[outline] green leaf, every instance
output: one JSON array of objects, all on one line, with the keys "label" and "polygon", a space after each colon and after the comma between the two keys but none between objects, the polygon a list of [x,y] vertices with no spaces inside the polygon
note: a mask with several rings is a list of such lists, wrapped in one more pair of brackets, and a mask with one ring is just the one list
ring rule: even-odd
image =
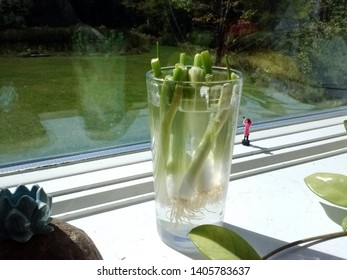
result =
[{"label": "green leaf", "polygon": [[342,224],[341,225],[344,232],[347,232],[347,217],[346,217],[342,220]]},{"label": "green leaf", "polygon": [[209,259],[218,260],[260,260],[261,258],[251,245],[239,235],[231,230],[224,227],[213,225],[202,225],[192,229],[188,235],[200,252]]},{"label": "green leaf", "polygon": [[327,201],[336,205],[344,207],[347,207],[347,176],[339,174],[331,173],[315,173],[305,178],[304,180],[307,186],[316,194]]},{"label": "green leaf", "polygon": [[347,133],[347,120],[344,121],[344,126]]}]

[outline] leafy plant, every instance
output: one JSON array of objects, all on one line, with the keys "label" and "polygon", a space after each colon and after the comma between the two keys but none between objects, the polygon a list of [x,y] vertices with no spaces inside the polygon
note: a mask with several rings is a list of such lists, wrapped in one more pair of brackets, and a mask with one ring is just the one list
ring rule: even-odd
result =
[{"label": "leafy plant", "polygon": [[[347,217],[342,220],[342,231],[338,232],[316,236],[289,243],[272,251],[263,257],[260,257],[253,247],[239,235],[230,229],[221,226],[211,225],[204,225],[193,228],[188,235],[200,252],[208,259],[229,260],[258,260],[260,259],[265,260],[286,249],[305,243],[316,241],[325,241],[334,238],[347,236]],[[315,173],[305,178],[304,180],[310,190],[311,190],[320,197],[338,206],[347,207],[347,176],[339,174],[327,173]]]},{"label": "leafy plant", "polygon": [[251,245],[239,235],[235,232],[225,227],[214,225],[203,225],[193,228],[188,235],[197,248],[207,259],[216,260],[266,260],[279,253],[285,250],[298,245],[315,241],[325,241],[339,237],[347,236],[347,218],[345,218],[342,223],[342,231],[328,234],[321,235],[295,241],[284,245],[275,249],[262,257],[261,257]]},{"label": "leafy plant", "polygon": [[30,190],[24,185],[19,185],[13,193],[7,189],[0,189],[0,241],[11,239],[18,242],[27,242],[33,235],[54,231],[53,227],[49,225],[52,219],[51,217],[52,197],[46,194],[44,189],[35,184]]},{"label": "leafy plant", "polygon": [[250,246],[246,240],[236,233],[224,227],[212,225],[203,225],[194,228],[190,231],[189,236],[194,243],[204,256],[210,259],[227,260],[238,260],[242,259],[247,260],[258,260],[261,258],[251,245]]},{"label": "leafy plant", "polygon": [[312,191],[320,197],[324,199],[329,202],[342,207],[347,207],[347,176],[341,174],[329,173],[315,173],[305,178],[305,182],[311,191]]}]

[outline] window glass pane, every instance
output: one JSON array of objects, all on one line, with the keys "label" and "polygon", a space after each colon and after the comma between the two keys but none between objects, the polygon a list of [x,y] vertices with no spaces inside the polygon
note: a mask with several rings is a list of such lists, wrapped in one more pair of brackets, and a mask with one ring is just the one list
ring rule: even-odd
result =
[{"label": "window glass pane", "polygon": [[245,81],[240,115],[247,115],[257,124],[283,118],[288,118],[330,110],[346,110],[347,96],[347,60],[346,9],[344,0],[199,1],[163,0],[123,1],[69,0],[42,1],[38,0],[0,1],[0,128],[0,169],[28,162],[43,164],[49,159],[64,161],[72,156],[82,158],[147,147],[149,142],[149,130],[145,76],[150,67],[150,59],[156,56],[156,41],[160,42],[160,57],[163,66],[178,62],[180,52],[185,52],[191,60],[196,52],[209,48],[218,64],[225,65],[225,54],[229,57],[232,67],[242,71],[245,76]]}]

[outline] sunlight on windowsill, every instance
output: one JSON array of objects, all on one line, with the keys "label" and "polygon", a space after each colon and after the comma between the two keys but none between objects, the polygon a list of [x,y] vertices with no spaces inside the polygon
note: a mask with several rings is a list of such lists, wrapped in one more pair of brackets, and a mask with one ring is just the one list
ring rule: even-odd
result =
[{"label": "sunlight on windowsill", "polygon": [[[343,123],[345,116],[337,116],[309,122],[309,129],[306,122],[264,129],[256,129],[250,134],[251,146],[241,145],[243,134],[236,135],[233,162],[231,170],[230,184],[225,212],[225,226],[229,227],[244,236],[258,251],[262,255],[285,243],[316,235],[338,231],[340,226],[334,222],[332,216],[340,215],[344,210],[335,208],[322,201],[309,190],[303,181],[305,177],[316,172],[346,173],[347,151],[347,136]],[[152,165],[150,151],[143,152],[92,162],[85,163],[93,166],[93,171],[79,173],[77,167],[66,166],[61,168],[76,169],[76,172],[70,170],[70,175],[58,176],[56,169],[44,170],[42,175],[36,174],[19,174],[3,178],[4,184],[10,187],[13,182],[24,182],[37,183],[53,196],[53,217],[64,220],[84,230],[93,240],[105,260],[167,259],[176,260],[189,258],[202,259],[202,255],[198,252],[187,254],[169,248],[160,239],[156,229],[152,175]],[[275,257],[278,259],[332,259],[347,258],[347,249],[341,238],[300,249],[295,248]]]}]

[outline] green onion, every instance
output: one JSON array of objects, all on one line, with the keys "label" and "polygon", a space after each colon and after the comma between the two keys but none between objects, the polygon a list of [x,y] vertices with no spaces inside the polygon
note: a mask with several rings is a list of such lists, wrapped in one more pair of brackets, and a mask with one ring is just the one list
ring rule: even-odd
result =
[{"label": "green onion", "polygon": [[204,80],[204,70],[200,67],[196,66],[192,66],[189,70],[188,73],[189,81],[194,82],[192,83],[203,82]]},{"label": "green onion", "polygon": [[181,53],[180,56],[180,64],[185,65],[186,55],[185,53]]},{"label": "green onion", "polygon": [[159,58],[153,58],[151,61],[151,66],[153,71],[154,77],[159,78],[161,75],[161,67]]},{"label": "green onion", "polygon": [[209,51],[206,50],[206,51],[201,52],[201,56],[202,64],[206,74],[212,74],[212,61]]},{"label": "green onion", "polygon": [[201,54],[197,53],[199,54],[197,54],[194,56],[194,60],[193,65],[196,66],[203,68],[201,67],[203,66],[202,61]]},{"label": "green onion", "polygon": [[[163,203],[172,203],[174,208],[171,215],[173,219],[180,220],[189,213],[197,211],[203,207],[203,203],[209,199],[212,192],[221,185],[212,181],[216,177],[213,173],[223,168],[219,159],[227,157],[226,153],[230,152],[230,147],[216,147],[218,142],[225,143],[225,137],[231,138],[228,128],[224,128],[226,122],[229,118],[231,113],[229,107],[231,100],[233,85],[227,82],[222,86],[218,85],[212,86],[207,84],[214,79],[212,68],[212,60],[209,51],[204,51],[194,56],[194,65],[188,69],[185,65],[186,59],[186,53],[180,53],[179,61],[175,66],[171,74],[165,77],[160,90],[159,126],[155,132],[154,139],[157,145],[154,173],[157,187],[156,198]],[[158,77],[163,75],[160,68],[159,51],[158,57],[151,61],[153,76]],[[228,81],[236,78],[227,65],[227,75]],[[192,153],[186,150],[187,145],[192,146]],[[215,108],[209,113],[208,108]],[[179,112],[180,107],[185,112]],[[216,152],[218,156],[211,156]],[[192,82],[186,84],[181,82]]]},{"label": "green onion", "polygon": [[157,57],[152,59],[151,60],[151,67],[153,71],[154,77],[159,78],[161,75],[161,68],[159,52],[159,45],[157,41]]},{"label": "green onion", "polygon": [[222,90],[222,94],[220,98],[218,106],[220,110],[218,110],[214,118],[212,118],[200,143],[197,148],[183,180],[179,190],[180,198],[184,200],[190,199],[193,195],[195,190],[193,189],[196,185],[196,180],[199,176],[203,168],[205,162],[209,154],[213,148],[216,141],[218,135],[221,129],[228,118],[230,110],[221,110],[227,104],[230,94],[230,84],[225,84]]}]

